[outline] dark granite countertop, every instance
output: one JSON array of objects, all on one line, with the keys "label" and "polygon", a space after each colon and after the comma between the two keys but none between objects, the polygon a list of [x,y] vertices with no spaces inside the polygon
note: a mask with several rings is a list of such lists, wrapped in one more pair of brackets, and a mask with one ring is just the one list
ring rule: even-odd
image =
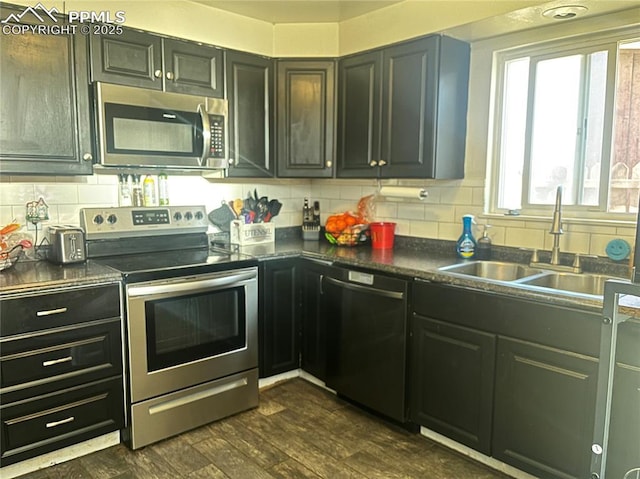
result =
[{"label": "dark granite countertop", "polygon": [[98,284],[121,280],[121,274],[113,269],[99,264],[91,260],[82,263],[65,265],[57,265],[44,261],[20,261],[10,269],[0,272],[0,295],[16,293],[35,292],[40,290],[72,287],[76,286]]},{"label": "dark granite countertop", "polygon": [[[457,275],[439,271],[438,268],[464,261],[456,258],[451,242],[441,241],[422,241],[410,238],[397,238],[395,247],[390,250],[377,250],[368,245],[353,247],[334,246],[322,239],[318,241],[304,241],[295,235],[277,238],[275,243],[243,247],[238,251],[263,261],[300,256],[341,266],[363,268],[422,280],[448,284],[455,286],[555,304],[561,306],[575,307],[593,312],[601,312],[603,304],[602,297],[587,295],[578,295],[550,289],[535,289],[517,284]],[[624,277],[627,265],[610,264],[605,260],[599,261],[591,259],[584,264],[589,267],[588,271],[608,274]],[[513,261],[525,263],[531,252],[519,250],[508,251],[508,248],[498,248],[494,255],[497,260]]]},{"label": "dark granite countertop", "polygon": [[[287,228],[275,238],[277,242],[231,249],[237,253],[262,261],[286,258],[302,257],[348,267],[362,268],[422,280],[450,284],[454,286],[535,300],[597,312],[602,310],[602,297],[586,295],[574,295],[552,290],[537,290],[515,284],[457,275],[439,271],[440,267],[460,262],[453,252],[452,242],[404,237],[397,237],[395,247],[390,250],[376,250],[367,244],[355,247],[334,246],[323,239],[316,241],[304,241],[299,237],[298,228]],[[89,260],[83,264],[60,266],[43,261],[38,262],[28,261],[20,262],[10,270],[0,272],[0,294],[32,291],[40,289],[84,285],[119,280],[121,275],[117,271]],[[585,262],[591,271],[625,277],[626,265],[610,264],[606,260]],[[494,259],[526,263],[529,253],[518,249],[494,248]]]}]

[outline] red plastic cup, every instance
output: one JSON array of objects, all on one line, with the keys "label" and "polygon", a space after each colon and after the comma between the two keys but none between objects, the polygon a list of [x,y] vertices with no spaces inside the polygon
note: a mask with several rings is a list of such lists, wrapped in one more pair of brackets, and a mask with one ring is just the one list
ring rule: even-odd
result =
[{"label": "red plastic cup", "polygon": [[376,222],[374,223],[370,223],[369,227],[371,235],[372,244],[372,248],[377,249],[388,249],[393,248],[394,244],[395,231],[396,223],[392,222]]}]

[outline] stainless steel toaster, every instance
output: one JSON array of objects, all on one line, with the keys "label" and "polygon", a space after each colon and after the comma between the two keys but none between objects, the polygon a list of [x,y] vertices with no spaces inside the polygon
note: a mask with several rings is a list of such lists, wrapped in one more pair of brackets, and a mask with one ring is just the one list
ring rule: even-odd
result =
[{"label": "stainless steel toaster", "polygon": [[59,264],[64,264],[84,262],[86,258],[84,233],[82,229],[78,227],[65,225],[49,226],[49,240],[51,245],[47,259],[51,262]]}]

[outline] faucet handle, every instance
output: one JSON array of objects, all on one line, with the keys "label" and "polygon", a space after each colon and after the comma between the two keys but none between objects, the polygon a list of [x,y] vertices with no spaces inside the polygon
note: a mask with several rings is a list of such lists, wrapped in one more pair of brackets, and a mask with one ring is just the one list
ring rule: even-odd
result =
[{"label": "faucet handle", "polygon": [[581,273],[582,271],[581,261],[581,257],[584,256],[590,257],[590,255],[582,255],[579,253],[575,253],[574,259],[572,265],[573,271],[576,273]]},{"label": "faucet handle", "polygon": [[539,260],[538,249],[534,248],[532,251],[532,254],[530,262],[533,263],[537,263],[541,260]]}]

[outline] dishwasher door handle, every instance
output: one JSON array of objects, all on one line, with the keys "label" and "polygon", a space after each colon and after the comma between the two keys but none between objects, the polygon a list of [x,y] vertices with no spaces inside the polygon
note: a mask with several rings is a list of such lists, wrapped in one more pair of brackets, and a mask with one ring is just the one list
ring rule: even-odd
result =
[{"label": "dishwasher door handle", "polygon": [[392,299],[396,299],[400,300],[404,299],[404,292],[390,291],[347,282],[330,277],[326,277],[321,278],[329,283],[330,283],[343,288],[358,292],[366,293],[384,297]]}]

